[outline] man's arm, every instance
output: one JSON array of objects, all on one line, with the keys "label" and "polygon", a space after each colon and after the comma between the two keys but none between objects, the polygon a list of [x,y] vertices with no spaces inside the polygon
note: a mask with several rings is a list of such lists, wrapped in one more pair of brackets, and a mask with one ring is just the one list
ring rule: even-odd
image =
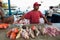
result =
[{"label": "man's arm", "polygon": [[19,21],[24,19],[24,14],[18,21],[19,23]]},{"label": "man's arm", "polygon": [[42,17],[47,24],[52,24],[49,22],[48,21],[44,15],[40,12],[40,17]]},{"label": "man's arm", "polygon": [[44,21],[48,24],[50,24],[52,23],[48,21],[44,15],[43,17]]},{"label": "man's arm", "polygon": [[48,22],[48,21],[44,15],[43,17],[44,20],[47,24]]},{"label": "man's arm", "polygon": [[28,11],[28,13],[23,15],[18,21],[19,23],[19,21],[25,19],[23,18],[28,19],[30,19],[30,13]]}]

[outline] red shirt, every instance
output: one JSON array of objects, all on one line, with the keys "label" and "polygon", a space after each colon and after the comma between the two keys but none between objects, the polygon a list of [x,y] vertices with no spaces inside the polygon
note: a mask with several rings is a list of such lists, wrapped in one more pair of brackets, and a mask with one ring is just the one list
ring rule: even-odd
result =
[{"label": "red shirt", "polygon": [[39,19],[44,16],[42,14],[40,11],[32,11],[34,10],[31,11],[24,15],[26,16],[23,16],[27,19],[29,19],[31,24],[38,24],[39,23]]}]

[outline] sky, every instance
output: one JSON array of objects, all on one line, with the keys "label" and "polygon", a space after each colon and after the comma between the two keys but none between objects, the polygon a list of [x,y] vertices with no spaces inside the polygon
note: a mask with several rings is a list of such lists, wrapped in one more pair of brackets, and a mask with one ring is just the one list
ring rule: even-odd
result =
[{"label": "sky", "polygon": [[[49,6],[57,6],[60,2],[60,0],[9,0],[11,1],[11,5],[17,6],[19,8],[23,11],[27,9],[30,10],[34,9],[33,8],[33,4],[36,2],[40,3],[41,5],[39,9],[41,11],[43,11],[49,9]],[[9,2],[7,0],[3,0],[5,2]]]}]

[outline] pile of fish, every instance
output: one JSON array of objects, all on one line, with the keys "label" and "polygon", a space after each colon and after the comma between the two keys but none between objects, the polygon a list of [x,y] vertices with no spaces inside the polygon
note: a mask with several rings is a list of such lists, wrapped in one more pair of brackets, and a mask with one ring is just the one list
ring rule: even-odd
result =
[{"label": "pile of fish", "polygon": [[52,37],[52,36],[56,36],[60,35],[60,30],[58,28],[54,27],[46,27],[44,28],[43,29],[43,34],[46,34]]},{"label": "pile of fish", "polygon": [[9,24],[3,23],[1,24],[0,25],[0,29],[5,29],[9,27]]},{"label": "pile of fish", "polygon": [[38,36],[40,32],[39,31],[36,27],[37,26],[31,26],[31,28],[25,27],[27,26],[22,26],[22,28],[14,28],[10,29],[7,33],[7,37],[8,37],[13,40],[16,39],[21,38],[19,37],[23,37],[25,39],[29,39],[29,37],[35,38],[35,36]]},{"label": "pile of fish", "polygon": [[60,35],[60,30],[58,28],[54,27],[42,27],[44,28],[41,27],[37,28],[37,27],[33,25],[30,27],[28,27],[24,25],[22,27],[18,28],[13,28],[7,32],[7,37],[9,37],[9,38],[14,40],[15,39],[19,39],[17,38],[24,37],[22,38],[27,39],[31,38],[29,37],[34,38],[40,35],[47,35],[51,36],[51,37]]},{"label": "pile of fish", "polygon": [[7,33],[7,37],[8,37],[13,40],[15,39],[19,31],[18,28],[12,28],[14,29],[10,29]]}]

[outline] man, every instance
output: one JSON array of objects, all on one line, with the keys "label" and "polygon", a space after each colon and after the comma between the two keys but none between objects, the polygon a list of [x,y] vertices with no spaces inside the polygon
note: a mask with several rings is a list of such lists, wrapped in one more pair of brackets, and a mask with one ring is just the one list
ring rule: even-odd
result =
[{"label": "man", "polygon": [[34,9],[21,17],[18,21],[18,22],[23,19],[25,18],[30,20],[30,24],[39,24],[39,20],[41,17],[44,18],[45,22],[49,24],[50,24],[47,20],[45,16],[44,17],[40,11],[38,11],[39,7],[40,6],[42,5],[37,3],[39,2],[35,2],[33,6]]},{"label": "man", "polygon": [[3,8],[2,7],[2,2],[0,2],[0,16],[1,22],[0,23],[13,23],[13,16],[7,17],[6,17],[4,13],[5,13]]},{"label": "man", "polygon": [[53,12],[53,6],[50,6],[48,12],[47,18],[50,23],[51,21],[54,10]]},{"label": "man", "polygon": [[0,2],[0,18],[3,19],[4,15],[4,9],[2,7],[2,2]]}]

